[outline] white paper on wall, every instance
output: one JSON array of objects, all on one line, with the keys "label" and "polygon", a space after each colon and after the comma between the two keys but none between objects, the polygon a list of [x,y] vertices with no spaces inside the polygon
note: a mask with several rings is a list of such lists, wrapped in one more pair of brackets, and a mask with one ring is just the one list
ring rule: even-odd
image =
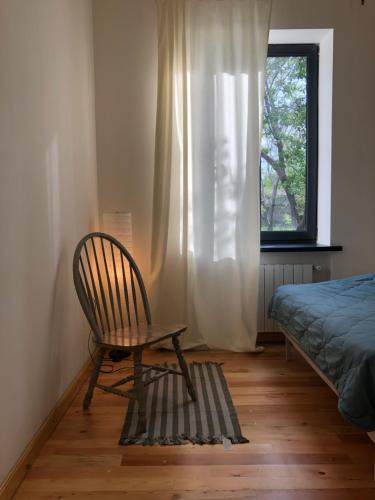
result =
[{"label": "white paper on wall", "polygon": [[104,232],[112,236],[125,246],[125,247],[132,255],[133,253],[132,228],[132,216],[131,212],[123,212],[117,211],[115,212],[108,212],[103,214],[103,226]]}]

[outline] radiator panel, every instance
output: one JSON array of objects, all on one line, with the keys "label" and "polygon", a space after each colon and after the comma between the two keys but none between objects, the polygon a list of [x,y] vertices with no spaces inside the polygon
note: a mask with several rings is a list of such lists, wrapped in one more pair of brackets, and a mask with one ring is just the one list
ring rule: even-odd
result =
[{"label": "radiator panel", "polygon": [[260,265],[259,290],[258,315],[258,332],[272,332],[279,331],[276,322],[268,318],[268,307],[274,292],[278,286],[285,284],[289,284],[312,283],[313,264],[292,264],[284,265],[280,264],[274,265]]}]

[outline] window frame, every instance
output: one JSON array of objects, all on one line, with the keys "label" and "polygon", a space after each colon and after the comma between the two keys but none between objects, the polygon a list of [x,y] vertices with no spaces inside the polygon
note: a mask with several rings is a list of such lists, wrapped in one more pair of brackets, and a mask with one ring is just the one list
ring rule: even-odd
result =
[{"label": "window frame", "polygon": [[318,118],[319,104],[318,100],[319,78],[319,44],[268,44],[268,50],[267,57],[282,57],[307,56],[307,116],[306,123],[307,133],[306,178],[306,198],[305,203],[306,227],[306,231],[260,231],[261,235],[261,243],[296,243],[300,242],[309,243],[316,243],[317,237],[317,212],[318,190]]}]

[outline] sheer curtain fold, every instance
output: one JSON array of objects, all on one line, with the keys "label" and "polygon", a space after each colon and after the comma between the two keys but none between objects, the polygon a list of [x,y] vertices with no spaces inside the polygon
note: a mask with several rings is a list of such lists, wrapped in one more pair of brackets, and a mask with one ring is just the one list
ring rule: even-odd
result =
[{"label": "sheer curtain fold", "polygon": [[158,0],[159,63],[151,269],[151,289],[155,320],[166,322],[185,322],[190,324],[184,347],[205,345],[210,348],[249,351],[255,350],[257,326],[257,308],[259,257],[259,167],[261,116],[271,0]]}]

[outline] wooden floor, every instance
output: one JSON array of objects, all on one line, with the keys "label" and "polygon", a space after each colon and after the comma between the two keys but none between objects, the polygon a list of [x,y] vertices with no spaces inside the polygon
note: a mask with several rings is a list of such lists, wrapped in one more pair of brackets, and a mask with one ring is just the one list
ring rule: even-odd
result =
[{"label": "wooden floor", "polygon": [[[188,354],[187,359],[223,361],[226,376],[245,436],[250,439],[250,443],[237,445],[226,451],[222,445],[145,447],[135,445],[122,447],[117,445],[126,409],[126,401],[113,395],[95,392],[90,415],[83,415],[81,408],[84,390],[77,398],[44,448],[14,497],[18,500],[47,499],[97,500],[196,499],[276,499],[311,500],[323,499],[358,500],[375,499],[375,484],[373,480],[373,455],[375,446],[366,435],[345,422],[338,413],[336,397],[303,360],[295,353],[292,360],[285,362],[283,354],[283,346],[269,344],[265,353],[256,355],[210,352]],[[172,353],[146,353],[147,360],[158,361],[172,359]]]}]

